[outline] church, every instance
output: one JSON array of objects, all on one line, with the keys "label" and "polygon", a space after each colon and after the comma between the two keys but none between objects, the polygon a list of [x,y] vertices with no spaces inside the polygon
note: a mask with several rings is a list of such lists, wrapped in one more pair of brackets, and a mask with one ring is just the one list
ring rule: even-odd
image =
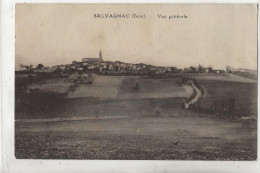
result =
[{"label": "church", "polygon": [[100,50],[99,54],[99,58],[82,58],[82,63],[91,63],[102,62],[103,60],[101,50]]}]

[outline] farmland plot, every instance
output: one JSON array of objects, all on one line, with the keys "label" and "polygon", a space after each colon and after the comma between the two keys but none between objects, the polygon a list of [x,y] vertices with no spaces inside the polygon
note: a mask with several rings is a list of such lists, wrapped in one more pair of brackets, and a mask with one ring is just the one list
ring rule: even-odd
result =
[{"label": "farmland plot", "polygon": [[231,99],[233,100],[234,112],[235,116],[242,116],[253,115],[255,118],[257,114],[257,84],[255,83],[250,83],[232,82],[226,81],[200,80],[199,83],[204,89],[205,91],[204,95],[198,104],[202,109],[217,113],[225,112],[225,109],[229,109],[228,105]]}]

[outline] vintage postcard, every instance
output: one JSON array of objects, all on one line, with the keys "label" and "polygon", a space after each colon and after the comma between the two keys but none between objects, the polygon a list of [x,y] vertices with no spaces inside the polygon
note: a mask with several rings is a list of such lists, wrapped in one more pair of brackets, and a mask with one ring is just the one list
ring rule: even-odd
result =
[{"label": "vintage postcard", "polygon": [[202,160],[233,161],[257,161],[257,60],[258,8],[257,4],[26,4],[17,3],[15,7],[15,116],[14,120],[15,126],[15,159],[71,159],[94,160]]}]

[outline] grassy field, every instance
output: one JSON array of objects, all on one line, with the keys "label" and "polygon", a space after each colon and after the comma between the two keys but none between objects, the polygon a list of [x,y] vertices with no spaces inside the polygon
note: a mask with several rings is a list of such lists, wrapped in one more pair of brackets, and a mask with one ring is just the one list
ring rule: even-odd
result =
[{"label": "grassy field", "polygon": [[[29,82],[28,81],[28,77],[29,75],[27,74],[15,74],[15,89],[17,89],[21,87],[25,87],[27,86]],[[32,74],[34,75],[31,75],[32,76],[32,80],[35,80],[36,78],[36,74]]]},{"label": "grassy field", "polygon": [[38,118],[51,118],[74,117],[84,117],[117,116],[129,116],[133,117],[140,116],[156,116],[162,114],[179,114],[181,111],[181,107],[180,103],[182,102],[183,98],[159,98],[155,99],[151,98],[135,99],[109,99],[109,100],[89,98],[62,98],[57,95],[50,95],[34,94],[36,95],[24,96],[22,101],[16,104],[16,110],[15,119],[24,119],[29,118],[33,119]]},{"label": "grassy field", "polygon": [[109,99],[113,99],[117,97],[118,88],[119,88],[123,80],[128,77],[114,76],[99,76],[95,75],[94,78],[93,84],[89,85],[84,84],[76,86],[78,87],[72,92],[68,93],[67,98],[77,98],[81,97],[88,98],[98,98]]},{"label": "grassy field", "polygon": [[235,82],[219,81],[199,81],[199,83],[204,89],[205,87],[205,94],[201,100],[199,104],[199,106],[203,109],[205,109],[210,110],[215,112],[219,112],[223,111],[221,105],[222,104],[224,104],[229,101],[230,98],[233,98],[235,102],[234,113],[237,115],[241,116],[254,115],[256,118],[257,112],[257,84],[251,83],[239,83]]},{"label": "grassy field", "polygon": [[[176,78],[170,79],[147,79],[137,78],[133,78],[131,79],[125,79],[123,80],[118,92],[118,97],[121,98],[130,98],[134,99],[141,98],[163,98],[167,97],[171,98],[180,97],[187,98],[191,96],[193,92],[193,90],[191,86],[185,85],[180,85],[177,80]],[[134,90],[135,86],[137,85],[139,86],[139,90]]]},{"label": "grassy field", "polygon": [[[180,85],[177,81],[177,79],[144,79],[140,77],[114,76],[95,76],[94,81],[92,85],[78,85],[76,89],[68,94],[66,98],[77,98],[82,97],[106,99],[128,99],[151,98],[155,98],[176,97],[189,97],[193,93],[192,87],[184,85]],[[137,83],[139,86],[139,90],[134,90]]]},{"label": "grassy field", "polygon": [[[74,81],[70,78],[59,78],[43,79],[39,77],[35,74],[29,74],[31,75],[25,74],[16,74],[15,77],[15,86],[16,92],[18,95],[22,93],[23,92],[28,92],[26,93],[33,92],[37,92],[49,94],[60,94],[65,95],[67,94],[73,89],[75,85],[72,81]],[[27,77],[30,76],[31,76],[31,78]]]},{"label": "grassy field", "polygon": [[223,74],[219,74],[211,73],[213,74],[207,73],[183,73],[182,75],[187,77],[194,78],[197,80],[214,81],[225,81],[230,82],[247,83],[257,83],[257,80],[254,80],[254,79],[241,76],[228,73]]},{"label": "grassy field", "polygon": [[[166,79],[162,80],[154,79],[143,79],[139,77],[107,76],[94,76],[94,81],[92,85],[79,84],[74,87],[73,90],[70,90],[72,84],[69,79],[64,78],[60,79],[49,79],[37,84],[31,84],[26,87],[29,89],[38,89],[43,92],[36,93],[18,92],[16,94],[16,110],[15,119],[38,118],[60,118],[64,117],[113,116],[127,115],[128,116],[154,116],[160,114],[175,114],[180,112],[180,107],[183,100],[192,94],[192,88],[189,86],[182,86],[178,84],[176,79]],[[134,92],[133,88],[137,82],[140,86],[140,90]]]},{"label": "grassy field", "polygon": [[[253,118],[257,119],[257,80],[233,74],[225,73],[227,74],[209,74],[201,73],[203,74],[197,73],[199,74],[185,74],[187,77],[196,79],[201,87],[203,88],[203,95],[201,99],[196,104],[195,110],[202,113],[207,113],[216,114],[220,116],[230,116],[234,117],[249,116]],[[233,102],[233,104],[229,103]]]},{"label": "grassy field", "polygon": [[47,122],[33,123],[16,122],[15,143],[15,148],[16,158],[24,159],[28,158],[33,159],[135,159],[148,160],[152,159],[156,160],[161,159],[186,160],[256,160],[256,129],[246,125],[241,121],[235,120],[198,117],[193,115],[191,116],[159,117],[144,117],[124,119],[108,119],[104,120],[100,119],[76,121]]}]

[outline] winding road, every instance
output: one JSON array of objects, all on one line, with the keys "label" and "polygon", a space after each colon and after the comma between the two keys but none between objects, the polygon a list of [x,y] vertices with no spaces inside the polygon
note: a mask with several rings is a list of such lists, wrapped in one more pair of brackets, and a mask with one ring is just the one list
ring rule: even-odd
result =
[{"label": "winding road", "polygon": [[198,89],[192,80],[189,80],[189,81],[194,89],[195,89],[196,93],[196,95],[192,100],[187,103],[185,103],[185,109],[188,109],[190,105],[195,103],[201,98],[202,94],[199,88]]}]

